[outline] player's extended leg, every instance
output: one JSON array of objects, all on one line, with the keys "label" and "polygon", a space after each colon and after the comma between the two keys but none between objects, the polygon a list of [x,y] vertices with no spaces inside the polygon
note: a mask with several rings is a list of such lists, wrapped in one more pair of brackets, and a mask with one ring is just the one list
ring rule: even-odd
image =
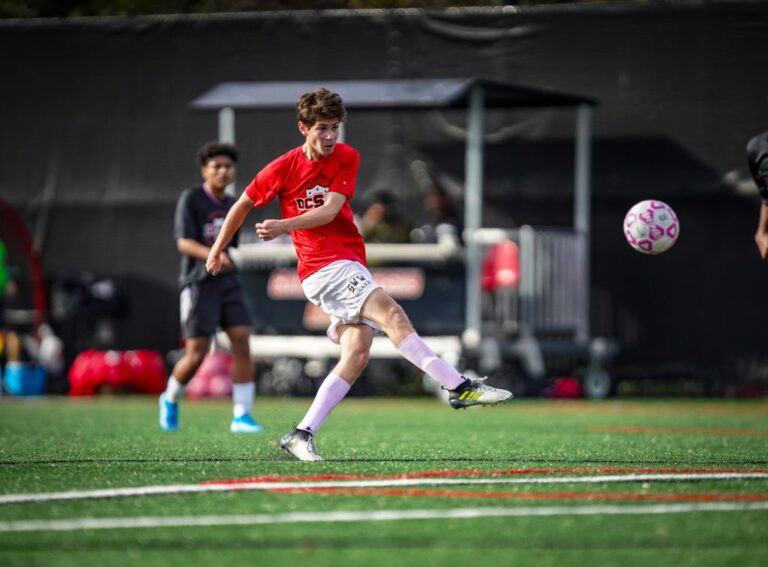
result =
[{"label": "player's extended leg", "polygon": [[252,418],[251,414],[255,393],[254,372],[253,363],[250,356],[249,340],[251,333],[251,327],[247,325],[238,325],[224,329],[230,340],[233,359],[233,418],[230,428],[231,432],[250,433],[257,433],[263,431],[263,427]]},{"label": "player's extended leg", "polygon": [[346,395],[353,384],[368,364],[370,348],[373,340],[374,330],[366,324],[341,325],[338,330],[341,347],[341,355],[340,360],[323,382],[311,406],[305,416],[292,432],[281,439],[281,447],[299,460],[306,461],[322,460],[315,450],[313,438],[332,410]]},{"label": "player's extended leg", "polygon": [[361,311],[361,316],[375,322],[386,334],[404,357],[438,382],[446,389],[450,391],[449,403],[455,410],[473,405],[491,405],[505,401],[512,397],[512,392],[494,388],[483,384],[481,380],[470,380],[462,375],[449,364],[434,353],[415,331],[402,307],[382,289],[377,289],[370,294]]},{"label": "player's extended leg", "polygon": [[210,342],[209,337],[193,337],[185,340],[185,352],[183,356],[175,365],[167,384],[166,390],[160,397],[159,403],[160,407],[160,425],[163,430],[170,431],[176,431],[179,425],[178,404],[183,396],[185,387],[195,374],[200,366],[208,350]]}]

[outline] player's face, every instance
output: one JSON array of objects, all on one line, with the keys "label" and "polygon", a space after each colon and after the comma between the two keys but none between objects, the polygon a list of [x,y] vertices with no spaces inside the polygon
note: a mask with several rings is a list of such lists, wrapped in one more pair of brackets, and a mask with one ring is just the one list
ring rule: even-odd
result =
[{"label": "player's face", "polygon": [[315,159],[328,156],[332,154],[338,139],[340,123],[337,119],[319,119],[310,127],[300,123],[299,125],[301,132],[305,135],[306,139],[304,146],[305,152],[311,159]]},{"label": "player's face", "polygon": [[208,161],[205,165],[201,167],[201,175],[210,188],[216,192],[221,192],[234,180],[235,170],[235,165],[230,157],[222,155],[220,156],[215,156]]}]

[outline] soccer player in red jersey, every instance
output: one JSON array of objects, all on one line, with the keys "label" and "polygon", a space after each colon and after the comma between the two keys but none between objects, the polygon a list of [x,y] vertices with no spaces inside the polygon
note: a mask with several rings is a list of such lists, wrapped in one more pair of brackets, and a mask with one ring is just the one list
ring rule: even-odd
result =
[{"label": "soccer player in red jersey", "polygon": [[414,330],[405,312],[372,278],[366,266],[365,246],[353,219],[350,201],[354,193],[360,158],[356,149],[338,141],[340,123],[347,118],[341,96],[324,88],[302,94],[297,103],[298,128],[305,140],[303,144],[278,157],[259,172],[227,215],[217,239],[211,248],[205,268],[213,275],[218,274],[222,265],[222,252],[253,207],[261,207],[276,197],[280,200],[282,219],[265,219],[256,225],[257,235],[266,242],[289,232],[298,258],[298,273],[306,297],[331,316],[328,338],[341,346],[341,356],[338,363],[324,381],[305,417],[292,431],[281,439],[281,447],[301,461],[321,461],[314,446],[314,436],[331,411],[345,396],[368,362],[371,345],[376,332],[386,334],[402,355],[450,391],[449,402],[456,409],[476,405],[490,405],[509,400],[513,394],[465,377],[434,353]]}]

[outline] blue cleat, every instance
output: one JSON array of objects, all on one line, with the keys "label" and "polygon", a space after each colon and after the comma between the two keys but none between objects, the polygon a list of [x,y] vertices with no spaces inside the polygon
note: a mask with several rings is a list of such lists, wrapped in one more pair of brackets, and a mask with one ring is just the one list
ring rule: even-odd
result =
[{"label": "blue cleat", "polygon": [[159,406],[160,410],[159,415],[159,422],[162,429],[166,431],[176,431],[178,428],[178,403],[171,402],[166,399],[165,392],[159,397]]},{"label": "blue cleat", "polygon": [[264,431],[263,425],[261,425],[252,418],[250,414],[244,414],[241,416],[233,419],[230,426],[230,431],[238,433],[259,433]]}]

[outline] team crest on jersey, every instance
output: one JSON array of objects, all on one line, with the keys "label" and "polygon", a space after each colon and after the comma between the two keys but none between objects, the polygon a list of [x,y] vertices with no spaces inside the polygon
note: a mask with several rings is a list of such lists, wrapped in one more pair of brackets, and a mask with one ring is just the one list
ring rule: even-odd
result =
[{"label": "team crest on jersey", "polygon": [[223,217],[210,218],[209,214],[209,222],[206,222],[203,227],[203,241],[209,246],[213,245],[223,225],[224,219]]},{"label": "team crest on jersey", "polygon": [[324,203],[325,197],[329,191],[329,187],[325,187],[318,184],[311,188],[305,191],[306,197],[295,199],[295,203],[298,210],[302,211],[318,207]]}]

